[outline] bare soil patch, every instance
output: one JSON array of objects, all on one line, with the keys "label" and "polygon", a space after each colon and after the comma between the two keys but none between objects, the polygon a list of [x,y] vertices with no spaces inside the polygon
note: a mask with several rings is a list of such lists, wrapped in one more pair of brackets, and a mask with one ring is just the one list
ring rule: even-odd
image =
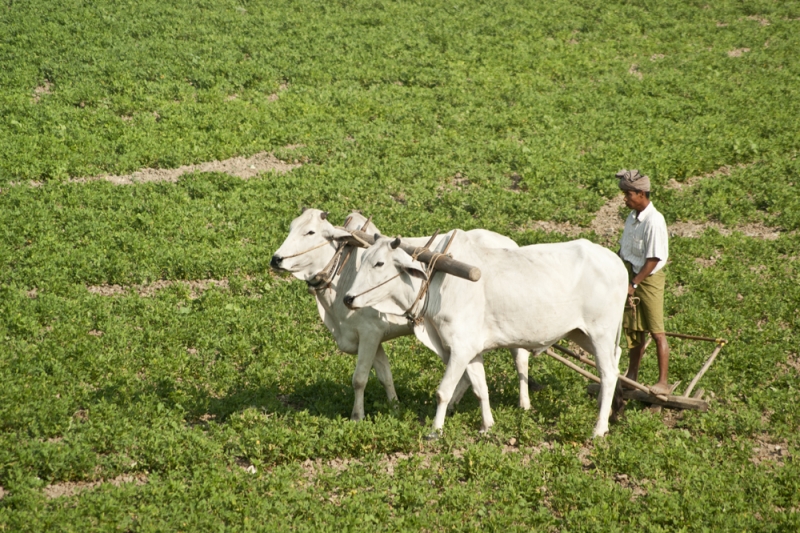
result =
[{"label": "bare soil patch", "polygon": [[759,15],[753,15],[746,17],[747,20],[759,22],[760,26],[769,26],[770,22],[767,18],[758,16]]},{"label": "bare soil patch", "polygon": [[619,233],[624,227],[624,220],[620,215],[620,209],[624,204],[623,196],[615,196],[607,201],[605,205],[599,210],[588,228],[567,222],[541,221],[531,221],[522,229],[532,229],[552,233],[559,233],[571,237],[576,237],[585,232],[593,231],[600,236],[605,244],[612,244],[616,239]]},{"label": "bare soil patch", "polygon": [[737,48],[739,49],[734,49],[727,52],[728,56],[731,57],[740,57],[745,53],[749,52],[751,48]]},{"label": "bare soil patch", "polygon": [[270,172],[285,173],[301,166],[299,162],[290,163],[277,159],[272,153],[261,152],[250,157],[235,157],[221,161],[217,160],[193,165],[187,165],[174,169],[143,169],[128,175],[114,175],[74,178],[68,181],[75,183],[103,180],[119,185],[164,181],[169,182],[175,182],[184,174],[194,172],[224,172],[245,179],[250,179],[264,172]]},{"label": "bare soil patch", "polygon": [[118,296],[126,294],[131,287],[140,297],[151,297],[159,291],[177,284],[183,285],[190,290],[190,299],[197,299],[203,292],[209,289],[213,286],[218,288],[225,289],[229,288],[229,283],[227,279],[223,278],[218,280],[214,279],[192,280],[161,280],[148,284],[144,284],[128,286],[118,285],[103,285],[87,286],[87,290],[91,293],[103,296]]},{"label": "bare soil patch", "polygon": [[[583,227],[567,222],[541,221],[531,221],[520,229],[526,230],[530,229],[539,230],[550,233],[558,233],[571,237],[576,237],[585,232],[593,231],[601,238],[601,242],[607,246],[616,245],[618,237],[624,226],[624,216],[619,212],[624,205],[623,196],[615,196],[607,201],[605,205],[599,210],[587,229]],[[754,222],[731,227],[727,227],[718,222],[708,221],[704,222],[678,222],[668,225],[670,237],[698,238],[709,228],[714,228],[722,235],[729,236],[738,231],[748,237],[767,240],[775,240],[779,238],[782,232],[781,228],[768,226],[762,222]],[[730,170],[727,166],[707,175],[691,178],[682,184],[672,180],[666,188],[674,188],[678,189],[689,186],[703,178],[729,174]]]},{"label": "bare soil patch", "polygon": [[687,237],[692,238],[701,236],[707,229],[712,228],[716,229],[719,233],[725,236],[730,236],[735,232],[739,232],[749,237],[767,240],[774,240],[778,239],[781,233],[780,228],[771,227],[759,222],[750,223],[736,226],[732,228],[728,228],[717,222],[678,222],[671,224],[668,228],[671,237]]},{"label": "bare soil patch", "polygon": [[279,87],[277,92],[273,93],[268,96],[268,101],[273,102],[277,101],[280,97],[279,93],[284,91],[288,88],[288,84],[286,83],[282,83]]},{"label": "bare soil patch", "polygon": [[103,480],[84,482],[64,482],[56,483],[46,486],[43,490],[44,495],[49,499],[74,496],[83,492],[93,490],[104,484],[110,484],[118,487],[124,484],[132,483],[136,485],[144,485],[147,481],[147,476],[141,472],[136,474],[124,474],[109,480]]},{"label": "bare soil patch", "polygon": [[3,487],[1,485],[0,488],[0,500],[2,500],[5,496],[6,493]]},{"label": "bare soil patch", "polygon": [[[326,461],[319,459],[314,460],[308,459],[300,465],[303,470],[303,476],[309,481],[313,481],[326,467],[338,473],[343,472],[355,465],[363,465],[360,460],[352,458],[336,458]],[[421,468],[430,468],[432,457],[444,454],[437,452],[412,452],[408,453],[398,452],[389,454],[379,461],[379,465],[389,476],[393,476],[398,463],[402,460],[421,459]],[[538,446],[524,449],[518,448],[516,439],[512,438],[503,448],[503,453],[518,453],[524,451],[523,462],[526,463],[543,450],[549,450],[553,447],[552,443],[545,442]],[[465,450],[461,449],[453,449],[451,455],[457,459],[463,458]]]},{"label": "bare soil patch", "polygon": [[457,172],[452,178],[450,182],[453,187],[460,189],[465,186],[469,186],[471,182],[468,178],[463,176],[460,172]]},{"label": "bare soil patch", "polygon": [[643,75],[639,70],[638,64],[636,63],[632,63],[628,71],[629,74],[634,76],[641,80],[643,79]]},{"label": "bare soil patch", "polygon": [[721,255],[718,251],[712,256],[707,258],[703,257],[695,257],[695,263],[704,268],[708,268],[713,267],[716,263],[721,257]]},{"label": "bare soil patch", "polygon": [[800,374],[800,357],[795,353],[790,353],[787,355],[787,359],[786,363],[778,363],[779,368],[785,373],[793,372],[799,374]]},{"label": "bare soil patch", "polygon": [[32,100],[34,103],[38,103],[43,95],[47,95],[52,94],[52,83],[48,80],[44,80],[44,83],[41,85],[36,87],[33,92],[33,96]]},{"label": "bare soil patch", "polygon": [[608,238],[611,237],[616,238],[617,234],[624,228],[624,219],[620,214],[620,210],[624,205],[624,199],[620,194],[611,198],[599,211],[590,225],[590,227],[597,235]]},{"label": "bare soil patch", "polygon": [[776,442],[770,436],[762,433],[754,438],[754,442],[753,453],[750,459],[754,464],[759,465],[765,462],[771,462],[778,466],[783,466],[786,459],[790,457],[788,443],[785,439]]},{"label": "bare soil patch", "polygon": [[683,412],[679,410],[675,409],[667,409],[662,409],[662,420],[665,426],[671,429],[676,427],[676,426],[683,418]]},{"label": "bare soil patch", "polygon": [[548,233],[559,233],[571,237],[576,237],[587,230],[587,228],[583,228],[577,225],[567,222],[559,222],[539,220],[530,222],[523,228],[542,231]]},{"label": "bare soil patch", "polygon": [[643,486],[649,482],[648,480],[644,479],[639,482],[631,478],[626,474],[617,473],[614,477],[614,482],[622,487],[632,491],[631,499],[634,500],[641,496],[647,495],[647,492]]},{"label": "bare soil patch", "polygon": [[690,187],[703,180],[711,178],[716,178],[722,176],[729,176],[733,170],[746,168],[752,166],[753,162],[748,164],[739,164],[731,166],[725,165],[709,173],[690,177],[683,182],[679,182],[673,178],[666,184],[664,188],[670,190],[681,190]]},{"label": "bare soil patch", "polygon": [[312,459],[307,459],[302,463],[300,465],[303,471],[303,477],[309,481],[313,481],[324,471],[324,467],[328,467],[339,473],[344,471],[354,464],[361,464],[361,462],[356,459],[351,459],[335,458],[328,461],[324,461],[320,459],[310,460]]}]

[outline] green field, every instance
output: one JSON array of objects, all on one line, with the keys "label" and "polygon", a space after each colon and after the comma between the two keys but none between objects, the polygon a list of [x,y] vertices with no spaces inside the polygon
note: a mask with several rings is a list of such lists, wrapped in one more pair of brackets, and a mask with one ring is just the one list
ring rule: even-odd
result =
[{"label": "green field", "polygon": [[[160,1],[6,0],[0,3],[0,531],[363,531],[531,531],[796,531],[800,529],[800,193],[800,1],[448,1],[164,0]],[[598,210],[617,194],[615,170],[639,167],[654,180],[654,201],[669,222],[721,223],[696,238],[672,238],[666,311],[668,330],[730,339],[700,386],[713,393],[709,413],[654,411],[633,401],[605,440],[589,440],[597,411],[581,377],[551,360],[533,359],[530,375],[546,387],[531,395],[532,411],[520,411],[514,364],[506,352],[488,354],[486,367],[496,427],[481,437],[476,399],[468,393],[437,442],[426,442],[443,365],[435,355],[408,337],[387,344],[400,404],[391,405],[374,375],[366,388],[367,420],[351,423],[353,357],[338,352],[302,282],[270,273],[268,262],[303,205],[327,209],[336,223],[356,208],[371,216],[385,234],[419,235],[452,228],[487,228],[510,236],[521,245],[566,240],[567,235],[536,230],[535,220],[585,227],[583,237],[605,242],[588,227]],[[244,180],[227,174],[194,172],[172,182],[123,185],[75,178],[178,166],[262,152],[305,163],[294,171]],[[709,346],[673,341],[670,379],[688,381],[710,352]],[[736,230],[747,224],[779,230],[777,240],[751,238]],[[732,169],[679,189],[664,186],[725,167]],[[644,381],[657,377],[653,353],[644,362]],[[225,282],[202,290],[187,282],[210,279]],[[121,285],[113,295],[100,294],[97,286]]]}]

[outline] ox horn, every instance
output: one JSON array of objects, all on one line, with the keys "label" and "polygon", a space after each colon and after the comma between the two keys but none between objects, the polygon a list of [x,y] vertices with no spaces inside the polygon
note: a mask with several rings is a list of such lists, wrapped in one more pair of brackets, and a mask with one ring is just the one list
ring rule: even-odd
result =
[{"label": "ox horn", "polygon": [[399,237],[396,237],[390,244],[391,248],[393,249],[397,249],[399,246],[401,242],[401,241]]},{"label": "ox horn", "polygon": [[322,213],[321,211],[320,217],[322,220],[326,220],[328,216],[328,212],[327,211],[323,211]]}]

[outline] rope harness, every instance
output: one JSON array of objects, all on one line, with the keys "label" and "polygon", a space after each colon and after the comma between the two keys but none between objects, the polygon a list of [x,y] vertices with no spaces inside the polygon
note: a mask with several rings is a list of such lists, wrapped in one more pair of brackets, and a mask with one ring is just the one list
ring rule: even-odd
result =
[{"label": "rope harness", "polygon": [[[444,256],[451,257],[448,253],[450,247],[456,235],[457,231],[455,229],[442,253],[435,253],[427,267],[427,279],[423,280],[420,290],[415,300],[405,313],[405,317],[412,323],[414,327],[422,325],[424,321],[424,316],[427,310],[429,289],[432,282],[437,261]],[[438,234],[438,229],[423,248],[416,248],[411,259],[416,260],[419,255],[428,249]],[[417,305],[424,297],[424,301],[421,308],[416,313],[414,310]]]},{"label": "rope harness", "polygon": [[[316,291],[324,291],[330,288],[332,282],[348,262],[355,247],[340,242],[333,256],[326,266],[318,273],[313,276],[311,280],[307,281],[307,285]],[[342,228],[347,229],[348,224],[352,221],[352,217],[347,217]],[[366,228],[371,221],[371,216],[362,227]]]}]

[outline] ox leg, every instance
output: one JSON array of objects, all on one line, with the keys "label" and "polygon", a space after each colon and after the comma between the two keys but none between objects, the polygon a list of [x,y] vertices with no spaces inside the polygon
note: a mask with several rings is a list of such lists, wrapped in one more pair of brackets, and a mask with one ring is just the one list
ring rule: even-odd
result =
[{"label": "ox leg", "polygon": [[514,358],[519,380],[520,390],[519,406],[525,410],[530,410],[529,387],[529,380],[528,376],[529,364],[529,353],[527,350],[519,348],[509,350]]},{"label": "ox leg", "polygon": [[598,396],[599,410],[598,419],[593,433],[593,437],[600,437],[605,435],[609,429],[609,418],[611,414],[614,397],[618,378],[618,369],[616,363],[615,353],[611,350],[600,351],[598,350],[595,355],[595,360],[601,381],[600,392]]},{"label": "ox leg", "polygon": [[[469,376],[465,372],[459,382],[448,405],[447,410],[448,414],[452,414],[455,410],[455,406],[459,403],[470,386]],[[449,350],[440,349],[436,351],[446,368],[450,358],[450,354]]]},{"label": "ox leg", "polygon": [[383,348],[382,344],[379,344],[375,356],[373,363],[373,367],[379,380],[383,385],[386,391],[387,397],[390,402],[399,401],[395,390],[388,357]]},{"label": "ox leg", "polygon": [[593,432],[593,437],[600,437],[608,433],[610,417],[619,373],[618,369],[619,353],[618,342],[610,335],[601,334],[591,335],[581,331],[574,331],[567,337],[594,355],[595,361],[600,379],[600,391],[598,396],[599,412],[598,419]]},{"label": "ox leg", "polygon": [[459,382],[464,374],[471,359],[469,356],[460,356],[451,350],[446,370],[437,391],[437,411],[434,420],[433,429],[435,433],[440,433],[443,427],[446,415],[447,407]]},{"label": "ox leg", "polygon": [[375,360],[377,351],[380,344],[380,339],[371,339],[368,334],[359,337],[358,354],[355,370],[352,379],[352,383],[354,390],[354,405],[350,420],[358,421],[365,417],[364,402],[364,391],[369,377],[369,373]]},{"label": "ox leg", "polygon": [[471,381],[474,393],[479,399],[482,417],[482,422],[481,433],[488,431],[494,424],[494,422],[490,407],[488,387],[487,386],[482,355],[478,355],[471,361],[467,367],[467,372]]},{"label": "ox leg", "polygon": [[460,402],[466,392],[470,387],[471,383],[469,377],[467,373],[465,373],[457,385],[452,397],[448,405],[448,414],[452,414],[455,410],[455,406]]},{"label": "ox leg", "polygon": [[617,379],[619,372],[613,364],[611,354],[606,354],[603,356],[595,356],[598,371],[600,375],[600,393],[598,396],[600,404],[600,412],[597,418],[597,424],[594,428],[593,437],[601,437],[608,432],[608,419],[611,415],[611,406],[614,400],[614,392],[617,386]]}]

